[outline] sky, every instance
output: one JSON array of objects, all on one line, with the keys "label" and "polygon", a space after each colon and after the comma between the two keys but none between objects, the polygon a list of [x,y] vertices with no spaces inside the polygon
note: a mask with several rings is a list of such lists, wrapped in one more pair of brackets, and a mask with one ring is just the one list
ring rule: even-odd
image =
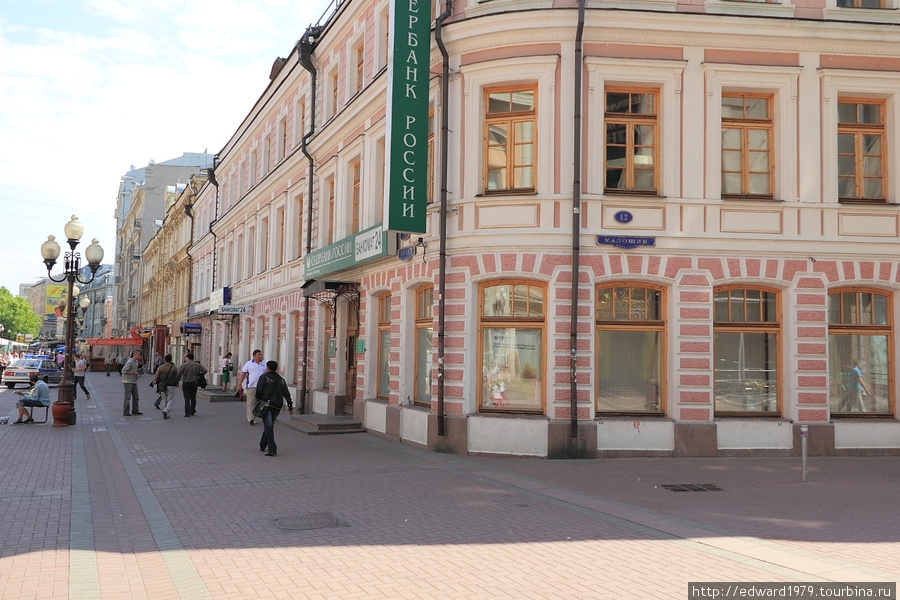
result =
[{"label": "sky", "polygon": [[[333,0],[17,0],[0,0],[0,285],[17,295],[20,283],[47,276],[39,248],[51,233],[66,251],[63,227],[74,213],[85,228],[78,250],[81,254],[94,237],[105,250],[104,263],[113,263],[115,244],[115,207],[119,181],[127,171],[181,156],[184,152],[219,152],[268,85],[270,69],[276,57],[287,57],[305,30],[333,8]],[[59,260],[53,274],[62,269]]]}]

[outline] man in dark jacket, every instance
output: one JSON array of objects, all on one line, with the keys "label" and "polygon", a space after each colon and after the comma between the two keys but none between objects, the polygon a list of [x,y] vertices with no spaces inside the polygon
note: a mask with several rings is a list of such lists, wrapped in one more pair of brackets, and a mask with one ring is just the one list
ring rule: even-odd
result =
[{"label": "man in dark jacket", "polygon": [[278,363],[273,360],[266,362],[266,371],[259,379],[256,392],[256,399],[266,399],[269,408],[262,420],[264,426],[259,448],[264,451],[266,456],[276,456],[277,448],[274,438],[274,423],[283,407],[286,400],[290,415],[293,414],[293,405],[290,393],[284,379],[277,373]]},{"label": "man in dark jacket", "polygon": [[178,367],[177,372],[178,377],[182,382],[182,388],[185,404],[185,417],[189,417],[196,414],[196,396],[198,388],[198,380],[201,374],[204,375],[208,372],[200,363],[194,361],[194,355],[190,352],[185,355],[185,359],[182,365]]}]

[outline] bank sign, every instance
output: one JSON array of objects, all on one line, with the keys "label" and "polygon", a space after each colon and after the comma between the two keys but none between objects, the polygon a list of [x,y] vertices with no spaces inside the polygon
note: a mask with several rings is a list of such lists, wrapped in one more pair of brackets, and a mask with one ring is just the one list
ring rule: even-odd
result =
[{"label": "bank sign", "polygon": [[369,260],[382,257],[396,252],[395,244],[388,244],[388,235],[381,224],[318,250],[313,251],[305,256],[305,280],[312,280],[324,274],[339,271]]},{"label": "bank sign", "polygon": [[426,210],[427,204],[429,80],[431,37],[431,0],[393,0],[390,4],[390,35],[392,51],[388,67],[387,112],[388,136],[386,197],[387,201],[386,230],[399,232],[426,233]]}]

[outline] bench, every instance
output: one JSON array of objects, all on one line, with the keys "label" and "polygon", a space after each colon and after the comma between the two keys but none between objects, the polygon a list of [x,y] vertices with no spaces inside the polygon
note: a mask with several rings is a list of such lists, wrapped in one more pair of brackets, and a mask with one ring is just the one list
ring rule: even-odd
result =
[{"label": "bench", "polygon": [[[31,416],[35,423],[47,423],[50,406],[40,405],[39,406],[25,407],[31,414]],[[39,420],[35,419],[35,411],[42,409],[45,411],[43,420]]]}]

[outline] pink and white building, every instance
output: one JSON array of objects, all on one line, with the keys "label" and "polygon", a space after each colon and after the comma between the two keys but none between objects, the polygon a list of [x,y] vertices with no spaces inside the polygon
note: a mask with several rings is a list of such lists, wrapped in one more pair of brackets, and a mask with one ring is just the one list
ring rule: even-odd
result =
[{"label": "pink and white building", "polygon": [[409,235],[384,230],[390,9],[388,0],[343,0],[323,23],[309,27],[289,56],[274,63],[270,83],[217,157],[214,176],[194,205],[192,320],[202,324],[205,361],[217,361],[229,349],[241,365],[255,347],[274,360],[310,413],[351,415],[371,433],[441,451],[561,457],[647,455],[699,456],[797,453],[803,427],[815,454],[900,453],[896,379],[900,299],[900,17],[897,0],[459,0],[432,6],[428,232]]}]

